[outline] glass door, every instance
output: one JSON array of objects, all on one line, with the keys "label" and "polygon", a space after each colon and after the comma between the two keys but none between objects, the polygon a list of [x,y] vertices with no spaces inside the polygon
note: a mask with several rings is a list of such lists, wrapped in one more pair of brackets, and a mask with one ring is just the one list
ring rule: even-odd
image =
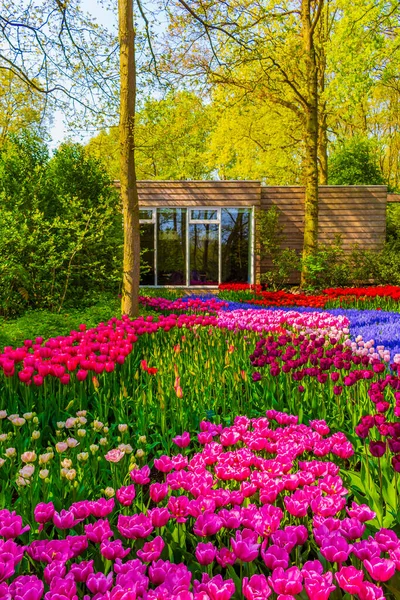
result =
[{"label": "glass door", "polygon": [[219,243],[220,233],[220,213],[219,209],[199,209],[190,209],[189,224],[189,286],[215,286],[219,284],[220,261]]}]

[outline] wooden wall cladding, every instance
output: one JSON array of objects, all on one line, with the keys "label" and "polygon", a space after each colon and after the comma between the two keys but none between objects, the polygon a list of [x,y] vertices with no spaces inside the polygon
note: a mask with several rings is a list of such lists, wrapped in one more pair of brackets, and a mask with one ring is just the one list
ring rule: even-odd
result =
[{"label": "wooden wall cladding", "polygon": [[[321,244],[333,242],[336,236],[341,235],[344,250],[349,250],[356,245],[364,249],[379,251],[384,246],[386,231],[386,216],[387,190],[386,186],[319,186],[319,222],[318,239]],[[274,204],[279,208],[281,215],[281,222],[284,228],[285,245],[301,252],[303,247],[304,219],[304,189],[300,187],[268,187],[261,187],[261,210],[267,210]],[[259,262],[255,270],[261,273],[270,266],[267,261]],[[299,283],[299,274],[293,273],[290,283]]]},{"label": "wooden wall cladding", "polygon": [[[261,197],[261,187],[259,181],[138,181],[139,202],[141,208],[152,207],[208,206],[244,207],[259,206]],[[119,187],[119,182],[115,182],[116,187]]]}]

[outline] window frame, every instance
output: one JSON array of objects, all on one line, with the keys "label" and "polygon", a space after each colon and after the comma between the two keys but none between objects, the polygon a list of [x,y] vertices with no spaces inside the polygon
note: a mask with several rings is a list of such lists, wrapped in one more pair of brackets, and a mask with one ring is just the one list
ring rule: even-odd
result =
[{"label": "window frame", "polygon": [[[189,224],[221,224],[221,207],[198,207],[194,208],[192,207],[188,207],[189,219],[188,218]],[[195,219],[191,217],[192,211],[212,211],[217,213],[216,218],[211,219]]]},{"label": "window frame", "polygon": [[[139,224],[145,224],[156,223],[157,208],[149,208],[145,207],[147,208],[139,208]],[[150,211],[152,212],[152,216],[151,219],[141,219],[140,216],[140,211]]]},{"label": "window frame", "polygon": [[[145,286],[153,288],[169,288],[198,289],[198,286],[190,286],[190,225],[203,224],[214,224],[218,225],[218,254],[219,258],[218,275],[219,286],[222,279],[222,224],[221,213],[222,209],[231,210],[244,209],[249,211],[249,284],[254,285],[255,276],[255,206],[223,206],[218,207],[202,206],[196,207],[185,205],[171,207],[161,206],[140,208],[140,210],[147,210],[152,211],[152,219],[139,219],[140,224],[154,224],[154,278],[155,282],[154,286]],[[186,213],[185,266],[186,284],[172,285],[158,285],[158,250],[157,227],[157,211],[166,208],[173,208],[186,209]],[[218,212],[216,218],[212,219],[191,219],[192,210],[210,210]],[[208,289],[218,289],[218,286],[213,285],[205,286]]]}]

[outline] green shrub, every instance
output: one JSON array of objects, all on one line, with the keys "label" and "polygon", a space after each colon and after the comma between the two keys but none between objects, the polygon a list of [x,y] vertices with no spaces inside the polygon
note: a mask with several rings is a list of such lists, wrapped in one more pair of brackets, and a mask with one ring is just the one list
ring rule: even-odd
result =
[{"label": "green shrub", "polygon": [[284,248],[285,237],[283,233],[283,225],[279,222],[280,212],[276,205],[272,205],[267,211],[259,211],[257,215],[257,222],[259,245],[260,261],[269,260],[272,264],[272,268],[266,270],[261,276],[261,282],[266,284],[273,289],[281,289],[288,281],[292,272],[300,269],[300,258],[295,249]]},{"label": "green shrub", "polygon": [[51,159],[44,145],[27,134],[23,133],[6,142],[0,149],[0,278],[0,315],[7,317],[20,315],[27,309],[50,309],[57,312],[64,306],[83,306],[93,303],[93,295],[108,292],[117,294],[120,286],[122,257],[122,218],[119,208],[119,199],[104,168],[94,158],[88,158],[80,144],[63,144]]}]

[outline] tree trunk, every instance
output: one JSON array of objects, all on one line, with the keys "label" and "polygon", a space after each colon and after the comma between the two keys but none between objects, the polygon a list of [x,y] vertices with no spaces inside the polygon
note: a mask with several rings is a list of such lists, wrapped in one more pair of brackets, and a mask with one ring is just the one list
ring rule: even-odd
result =
[{"label": "tree trunk", "polygon": [[136,96],[135,33],[133,19],[133,5],[132,0],[118,0],[119,28],[120,54],[120,114],[119,131],[120,153],[120,176],[124,237],[122,295],[121,312],[131,317],[137,315],[139,310],[140,250],[139,208],[135,164],[135,120]]},{"label": "tree trunk", "polygon": [[321,111],[320,110],[319,129],[318,151],[319,171],[319,181],[320,185],[328,185],[328,154],[327,150],[328,148],[327,125],[326,104],[325,102],[320,105]]},{"label": "tree trunk", "polygon": [[317,43],[316,52],[318,84],[318,116],[319,120],[318,143],[319,179],[320,185],[328,185],[328,139],[327,130],[328,126],[327,111],[327,102],[324,98],[325,86],[326,66],[327,62],[326,55],[326,47],[329,41],[329,4],[326,3],[321,13],[320,21],[316,29],[317,33]]},{"label": "tree trunk", "polygon": [[307,259],[314,254],[317,248],[318,236],[318,83],[316,59],[311,21],[311,0],[302,0],[301,9],[302,37],[306,69],[307,106],[305,108],[305,133],[304,140],[305,148],[304,171],[305,186],[304,207],[304,230],[303,263],[301,278],[301,286],[307,285],[308,279]]}]

